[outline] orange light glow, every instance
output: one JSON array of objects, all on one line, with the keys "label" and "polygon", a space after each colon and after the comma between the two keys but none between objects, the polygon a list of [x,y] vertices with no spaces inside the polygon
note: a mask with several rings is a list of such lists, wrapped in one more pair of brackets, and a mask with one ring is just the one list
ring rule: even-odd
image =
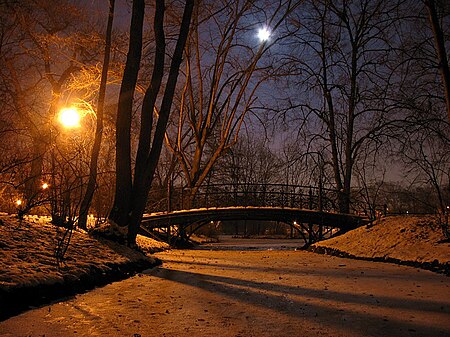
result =
[{"label": "orange light glow", "polygon": [[75,128],[80,127],[80,121],[81,117],[79,111],[74,107],[69,107],[71,108],[67,108],[61,109],[61,110],[59,114],[59,122],[66,128]]}]

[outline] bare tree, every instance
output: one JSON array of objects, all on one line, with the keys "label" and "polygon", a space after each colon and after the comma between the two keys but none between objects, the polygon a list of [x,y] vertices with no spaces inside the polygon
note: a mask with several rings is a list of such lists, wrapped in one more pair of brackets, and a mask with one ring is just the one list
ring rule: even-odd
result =
[{"label": "bare tree", "polygon": [[393,55],[392,38],[395,34],[394,26],[396,22],[395,15],[398,4],[393,2],[363,0],[358,2],[336,1],[311,1],[303,7],[294,23],[299,29],[289,45],[292,51],[287,58],[287,65],[294,68],[295,82],[300,90],[304,90],[303,95],[296,99],[290,98],[308,144],[314,142],[318,148],[326,147],[325,160],[331,162],[335,186],[340,192],[340,211],[346,213],[350,212],[351,189],[354,166],[367,142],[382,142],[390,127],[396,123],[393,117],[394,105],[389,99],[390,88],[393,70],[386,63]]},{"label": "bare tree", "polygon": [[[192,199],[221,156],[235,144],[245,119],[254,106],[259,89],[273,73],[272,60],[262,58],[270,52],[270,47],[285,37],[278,29],[284,22],[287,16],[298,4],[291,1],[282,1],[262,7],[251,1],[226,1],[219,3],[200,0],[195,8],[190,38],[186,50],[185,82],[177,103],[177,115],[166,137],[166,145],[177,158]],[[266,41],[259,41],[259,46],[252,41],[257,41],[255,25],[248,25],[248,15],[264,17],[265,21],[258,28],[263,29],[265,24],[272,31],[273,37]]]},{"label": "bare tree", "polygon": [[438,7],[441,7],[442,14],[444,24],[448,24],[450,14],[449,10],[449,6],[434,0],[424,0],[424,3],[428,11],[428,17],[432,29],[435,45],[436,53],[438,61],[438,67],[440,71],[441,78],[447,110],[448,118],[450,123],[450,72],[446,47],[445,40],[445,33],[441,24],[440,16],[438,13]]},{"label": "bare tree", "polygon": [[359,200],[360,204],[360,209],[365,211],[370,220],[376,220],[377,216],[386,212],[387,205],[385,200],[381,200],[382,188],[384,187],[386,176],[386,163],[381,162],[378,160],[381,156],[377,155],[373,155],[371,149],[366,149],[361,156],[360,160],[355,164],[355,173],[356,183],[354,187],[354,199]]},{"label": "bare tree", "polygon": [[[5,107],[16,110],[15,122],[21,130],[22,135],[26,134],[30,141],[30,155],[32,159],[29,172],[24,182],[26,199],[29,208],[34,202],[34,198],[39,195],[45,156],[52,143],[51,131],[54,127],[53,121],[61,103],[65,88],[72,74],[79,69],[81,65],[95,58],[95,45],[91,26],[89,35],[83,29],[82,13],[76,6],[67,4],[63,6],[53,6],[47,1],[24,1],[19,4],[12,2],[2,5],[3,39],[4,44],[1,55],[3,67],[1,74],[8,96],[10,105]],[[78,24],[78,32],[73,29],[75,24]],[[89,44],[89,48],[84,47]]]},{"label": "bare tree", "polygon": [[448,61],[442,52],[446,53],[444,45],[439,45],[449,32],[445,31],[445,24],[441,26],[441,22],[446,23],[450,18],[447,4],[432,1],[424,1],[426,6],[420,3],[415,5],[415,14],[404,21],[401,39],[401,48],[398,54],[400,62],[399,68],[402,80],[399,84],[396,98],[404,116],[402,124],[402,129],[397,132],[396,142],[400,145],[398,149],[398,156],[405,162],[405,178],[418,188],[430,188],[433,192],[426,201],[429,208],[433,208],[444,215],[447,211],[449,189],[450,145],[450,125],[447,119],[448,105],[448,92],[446,88],[446,73],[448,69]]},{"label": "bare tree", "polygon": [[107,78],[109,66],[113,24],[115,0],[109,0],[109,8],[105,42],[104,60],[102,68],[101,81],[99,89],[99,95],[97,104],[96,123],[96,128],[94,142],[91,153],[89,179],[81,206],[79,215],[78,226],[82,228],[86,228],[87,216],[91,204],[97,181],[98,165],[98,158],[100,153],[103,131],[103,123],[104,105],[106,90]]},{"label": "bare tree", "polygon": [[225,153],[219,162],[220,164],[216,169],[216,174],[212,178],[212,182],[225,183],[233,185],[270,184],[281,183],[282,178],[279,173],[283,164],[280,158],[270,149],[265,141],[249,135],[247,137],[241,136],[236,144]]},{"label": "bare tree", "polygon": [[143,0],[134,0],[133,4],[132,17],[130,29],[130,45],[120,93],[116,127],[116,188],[114,204],[109,219],[119,225],[128,227],[128,245],[134,245],[159,158],[173,99],[183,52],[188,34],[194,2],[193,0],[186,0],[179,35],[172,58],[167,80],[159,111],[158,119],[153,134],[153,115],[164,72],[165,49],[164,20],[165,5],[163,0],[156,1],[154,24],[154,29],[156,44],[156,50],[152,76],[144,97],[142,108],[139,142],[136,157],[134,180],[132,176],[131,157],[131,125],[133,101],[133,97],[140,65],[142,48],[142,35],[145,5]]},{"label": "bare tree", "polygon": [[418,132],[410,133],[408,138],[405,140],[403,150],[404,156],[410,168],[410,173],[414,173],[413,178],[416,185],[420,185],[431,186],[434,191],[434,197],[429,195],[428,203],[436,205],[441,214],[445,214],[447,206],[450,200],[449,198],[450,194],[448,189],[450,180],[450,152],[447,147],[450,143],[449,139],[443,139],[430,134],[428,129],[428,132]]}]

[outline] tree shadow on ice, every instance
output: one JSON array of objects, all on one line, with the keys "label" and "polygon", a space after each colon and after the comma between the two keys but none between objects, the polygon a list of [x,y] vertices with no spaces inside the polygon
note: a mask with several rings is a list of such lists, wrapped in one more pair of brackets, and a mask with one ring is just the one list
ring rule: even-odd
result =
[{"label": "tree shadow on ice", "polygon": [[[431,324],[408,321],[410,315],[414,315],[414,310],[420,312],[427,311],[435,315],[448,316],[449,309],[444,302],[423,301],[411,299],[398,299],[394,297],[375,297],[353,293],[314,289],[301,286],[290,286],[273,283],[252,281],[235,278],[196,273],[178,270],[161,268],[153,272],[153,276],[197,287],[218,294],[222,295],[239,302],[245,302],[251,305],[264,308],[297,318],[308,319],[330,328],[334,327],[360,333],[366,336],[375,336],[390,335],[394,330],[396,336],[422,335],[427,336],[449,336],[450,330],[439,329]],[[401,309],[402,311],[390,316],[373,314],[365,311],[374,307],[384,307],[391,310]],[[286,298],[285,294],[304,297],[304,300]],[[323,303],[313,302],[309,299],[323,300]],[[355,310],[355,304],[365,306]],[[341,305],[351,305],[351,308],[341,308]],[[261,289],[267,292],[261,293]]]},{"label": "tree shadow on ice", "polygon": [[[348,278],[355,277],[364,279],[365,278],[391,280],[409,278],[404,273],[398,272],[399,266],[395,265],[396,271],[390,272],[380,273],[380,269],[374,264],[379,262],[370,261],[364,262],[374,267],[368,267],[363,270],[354,270],[342,267],[347,267],[345,258],[339,258],[341,263],[336,263],[336,266],[329,268],[311,268],[309,262],[304,262],[304,265],[300,265],[296,268],[270,267],[266,267],[263,262],[259,266],[251,265],[246,265],[246,266],[222,263],[212,263],[197,261],[176,260],[164,258],[164,262],[183,265],[196,265],[201,266],[222,268],[232,270],[236,270],[240,269],[251,270],[261,272],[273,271],[275,268],[278,273],[297,275],[318,275],[336,278]],[[430,277],[427,271],[408,266],[404,266],[403,268],[408,268],[411,270],[416,270],[419,274],[414,275],[414,279],[418,281],[429,281]]]}]

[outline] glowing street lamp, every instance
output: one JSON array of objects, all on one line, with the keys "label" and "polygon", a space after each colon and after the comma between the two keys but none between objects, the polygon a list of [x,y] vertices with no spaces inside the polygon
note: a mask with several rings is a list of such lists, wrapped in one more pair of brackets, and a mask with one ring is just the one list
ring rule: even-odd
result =
[{"label": "glowing street lamp", "polygon": [[45,190],[50,186],[48,184],[44,182],[42,185],[42,189]]},{"label": "glowing street lamp", "polygon": [[81,117],[79,111],[74,107],[68,107],[70,108],[65,108],[61,109],[60,113],[58,118],[60,123],[66,128],[76,128],[80,127],[80,121]]},{"label": "glowing street lamp", "polygon": [[16,199],[16,205],[19,206],[22,204],[22,200],[18,199],[17,201]]},{"label": "glowing street lamp", "polygon": [[268,41],[270,37],[271,33],[269,29],[267,27],[263,27],[258,30],[258,32],[257,36],[261,43],[264,42]]}]

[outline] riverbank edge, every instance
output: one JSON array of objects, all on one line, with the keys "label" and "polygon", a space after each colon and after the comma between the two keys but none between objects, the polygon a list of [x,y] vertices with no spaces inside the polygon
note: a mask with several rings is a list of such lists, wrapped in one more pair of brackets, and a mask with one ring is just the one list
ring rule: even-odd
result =
[{"label": "riverbank edge", "polygon": [[390,263],[418,268],[428,270],[433,272],[450,276],[450,263],[444,263],[446,264],[441,263],[437,260],[430,262],[424,262],[407,260],[403,260],[387,256],[383,257],[379,256],[373,257],[359,256],[334,248],[324,246],[320,246],[312,245],[313,246],[306,247],[305,250],[314,253],[333,256],[352,259],[376,262]]},{"label": "riverbank edge", "polygon": [[162,264],[161,260],[157,258],[144,256],[142,259],[120,263],[108,263],[108,269],[102,269],[92,265],[88,271],[75,278],[69,274],[65,275],[63,281],[49,284],[39,284],[28,286],[13,287],[8,289],[0,289],[0,322],[28,310],[70,297],[108,284],[126,279],[135,275],[145,270],[153,268]]}]

